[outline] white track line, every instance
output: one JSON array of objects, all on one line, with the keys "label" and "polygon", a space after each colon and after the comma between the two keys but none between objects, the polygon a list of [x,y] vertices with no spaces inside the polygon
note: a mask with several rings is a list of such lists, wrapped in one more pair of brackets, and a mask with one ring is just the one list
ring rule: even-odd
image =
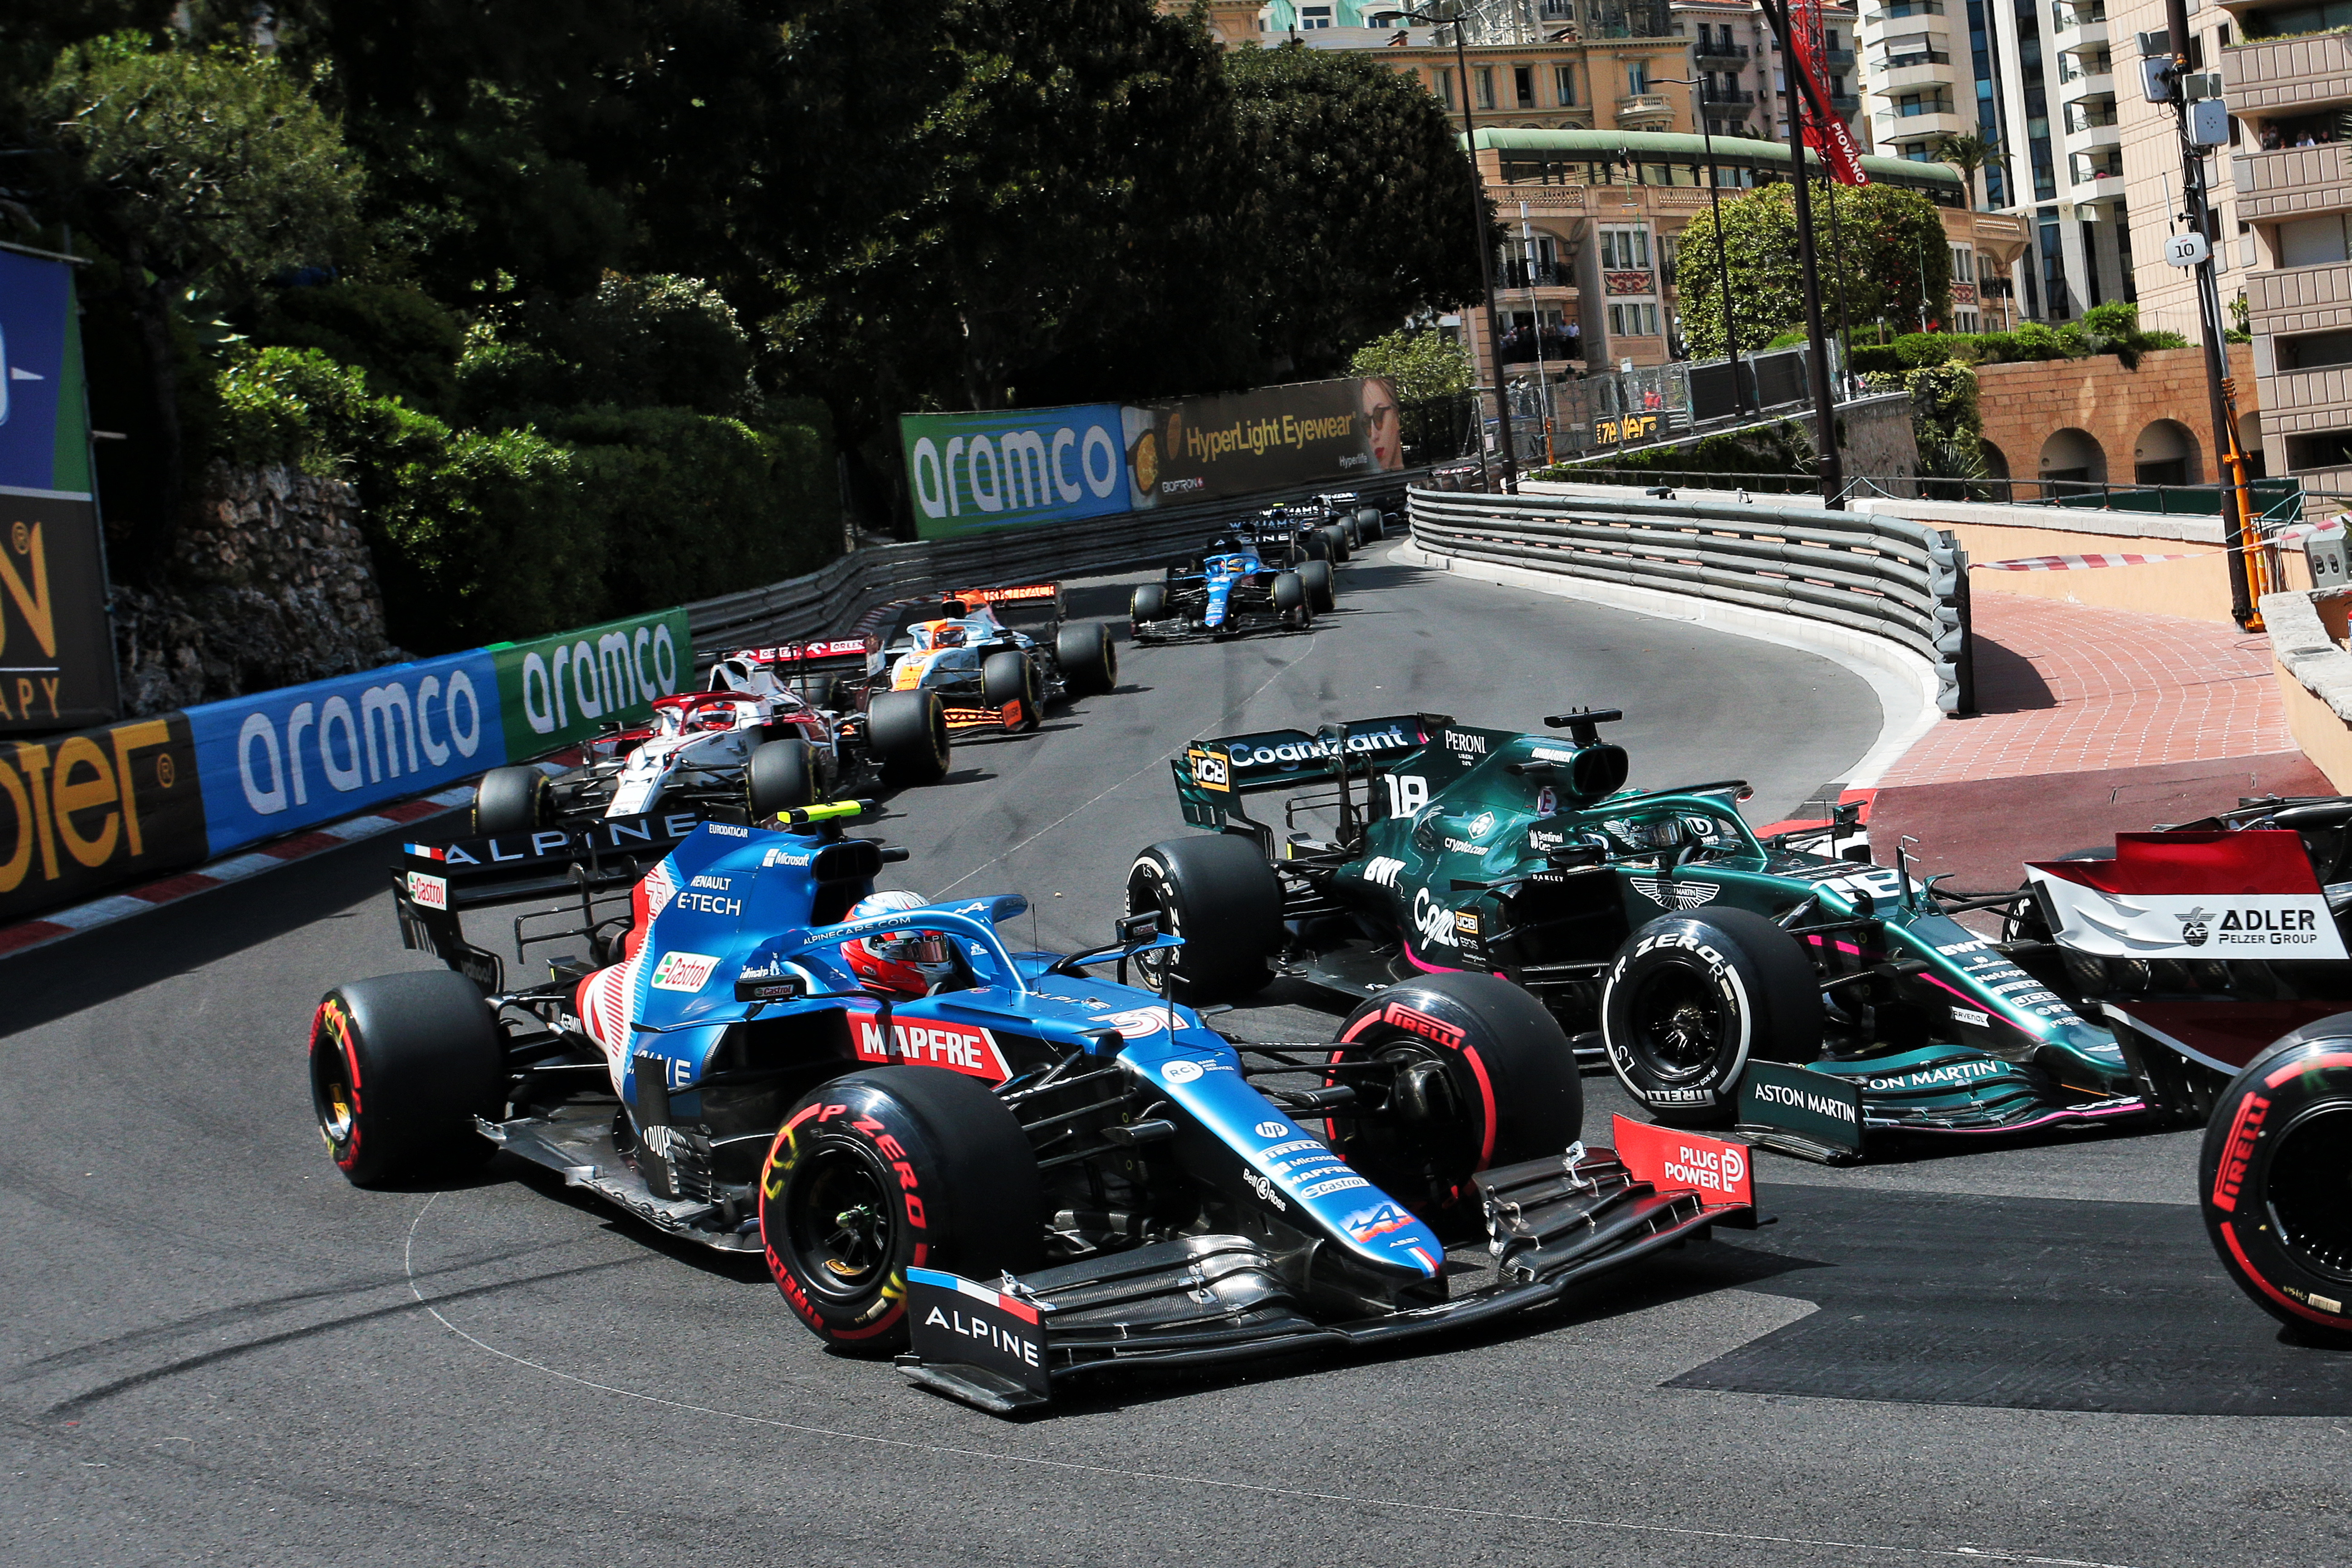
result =
[{"label": "white track line", "polygon": [[416,1301],[446,1330],[492,1356],[589,1390],[696,1415],[838,1440],[951,1458],[972,1459],[1151,1483],[1201,1487],[1303,1500],[1380,1508],[1416,1513],[1641,1534],[1713,1540],[1753,1545],[1791,1546],[2063,1568],[2122,1568],[2126,1565],[1968,1546],[1910,1546],[1777,1535],[1423,1502],[1320,1491],[1218,1478],[1126,1468],[877,1436],[715,1408],[594,1382],[494,1346],[451,1323],[422,1293],[414,1272],[413,1247],[418,1227],[440,1194],[435,1194],[416,1213],[404,1247],[404,1267]]}]

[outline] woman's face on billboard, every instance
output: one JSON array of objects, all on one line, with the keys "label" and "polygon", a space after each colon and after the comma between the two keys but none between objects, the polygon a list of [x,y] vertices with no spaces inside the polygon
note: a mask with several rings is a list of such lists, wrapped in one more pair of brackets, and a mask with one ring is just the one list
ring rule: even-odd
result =
[{"label": "woman's face on billboard", "polygon": [[1403,468],[1401,432],[1401,410],[1390,383],[1382,378],[1368,378],[1362,383],[1361,400],[1368,446],[1375,470],[1392,470]]}]

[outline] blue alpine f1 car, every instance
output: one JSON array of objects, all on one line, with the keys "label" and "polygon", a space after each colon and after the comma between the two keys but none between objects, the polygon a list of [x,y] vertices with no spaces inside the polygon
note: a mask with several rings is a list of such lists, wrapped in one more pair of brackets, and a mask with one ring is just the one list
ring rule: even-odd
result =
[{"label": "blue alpine f1 car", "polygon": [[[1000,1414],[1045,1403],[1066,1381],[1130,1365],[1219,1362],[1307,1348],[1385,1342],[1526,1310],[1600,1271],[1753,1212],[1744,1152],[1704,1137],[1622,1123],[1619,1152],[1583,1146],[1575,1060],[1540,1005],[1492,975],[1445,975],[1390,989],[1316,1044],[1248,1044],[1221,1036],[1195,1011],[1122,984],[1128,964],[1180,944],[1145,918],[1122,921],[1111,945],[1072,956],[1011,949],[998,931],[1027,904],[1005,894],[845,920],[891,852],[844,832],[853,801],[790,813],[783,831],[663,817],[405,848],[394,869],[404,935],[452,966],[345,984],[323,997],[310,1032],[310,1075],[320,1130],[338,1164],[356,1182],[434,1176],[501,1150],[551,1170],[669,1235],[763,1257],[792,1312],[833,1347],[899,1357],[915,1382]],[[552,895],[567,907],[518,922],[518,944],[584,943],[528,979],[464,938],[461,910]],[[933,954],[922,994],[876,990],[845,949],[912,934]],[[1489,1244],[1492,1281],[1462,1292],[1446,1246],[1478,1237]]]},{"label": "blue alpine f1 car", "polygon": [[1130,633],[1139,643],[1228,637],[1260,629],[1308,629],[1316,616],[1337,608],[1332,563],[1348,548],[1336,529],[1323,526],[1324,510],[1276,507],[1212,540],[1199,557],[1170,564],[1161,583],[1138,585],[1130,599]]}]

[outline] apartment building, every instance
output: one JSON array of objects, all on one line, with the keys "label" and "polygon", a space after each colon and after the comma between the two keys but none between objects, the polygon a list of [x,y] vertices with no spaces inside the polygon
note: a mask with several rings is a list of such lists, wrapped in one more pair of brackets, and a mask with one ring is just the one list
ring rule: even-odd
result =
[{"label": "apartment building", "polygon": [[2063,322],[2108,300],[2135,300],[2140,279],[2135,269],[2116,86],[2105,0],[1886,0],[1863,13],[1861,39],[1871,144],[1883,154],[1916,161],[1934,161],[1943,135],[1978,133],[1998,143],[1998,156],[1977,177],[1976,199],[1991,210],[2013,213],[2032,226],[2033,242],[2011,285],[2019,312],[2027,319]]},{"label": "apartment building", "polygon": [[[1761,5],[1750,0],[1671,0],[1674,32],[1692,38],[1692,63],[1701,82],[1700,107],[1711,133],[1771,140],[1788,136],[1789,100],[1786,74],[1779,43]],[[1823,8],[1826,83],[1832,111],[1845,121],[1860,145],[1869,147],[1858,70],[1856,10],[1851,4]]]},{"label": "apartment building", "polygon": [[[2252,2],[2221,11],[2210,4],[2191,10],[2191,68],[2218,71],[2231,117],[2231,144],[2216,150],[2210,161],[2217,285],[2225,310],[2242,296],[2252,344],[2253,387],[2239,387],[2242,434],[2267,473],[2297,475],[2311,489],[2352,491],[2352,247],[2347,244],[2347,220],[2352,214],[2352,168],[2346,162],[2346,117],[2352,112],[2352,34],[2323,30],[2352,24],[2352,6]],[[2161,4],[2109,2],[2120,66],[2136,76],[2122,96],[2126,174],[2134,191],[2141,293],[2165,322],[2194,334],[2193,277],[2162,261],[2163,240],[2179,225],[2180,154],[2176,119],[2170,106],[2147,104],[2138,90],[2131,31],[2162,32],[2167,23]]]}]

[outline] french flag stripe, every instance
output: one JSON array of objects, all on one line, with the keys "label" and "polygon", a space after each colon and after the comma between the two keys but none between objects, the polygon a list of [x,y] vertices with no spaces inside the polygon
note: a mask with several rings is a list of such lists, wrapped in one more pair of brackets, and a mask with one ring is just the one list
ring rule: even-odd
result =
[{"label": "french flag stripe", "polygon": [[1039,1321],[1038,1310],[1033,1306],[948,1272],[910,1267],[907,1271],[909,1279],[937,1289],[950,1289],[1033,1324]]}]

